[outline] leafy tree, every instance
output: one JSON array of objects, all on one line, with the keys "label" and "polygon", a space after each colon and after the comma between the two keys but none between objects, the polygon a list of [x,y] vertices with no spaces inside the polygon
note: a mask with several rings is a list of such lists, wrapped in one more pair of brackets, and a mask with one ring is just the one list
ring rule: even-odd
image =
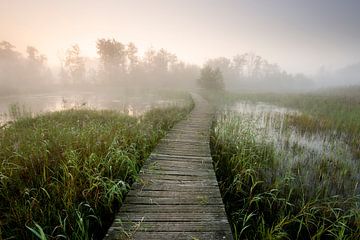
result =
[{"label": "leafy tree", "polygon": [[108,83],[118,78],[122,75],[126,73],[126,57],[127,53],[125,47],[125,45],[119,42],[114,39],[99,39],[96,44],[97,50],[98,55],[99,55],[102,66],[102,70]]},{"label": "leafy tree", "polygon": [[158,71],[163,72],[167,72],[171,69],[172,65],[174,65],[177,60],[176,56],[175,55],[170,53],[164,49],[160,49],[157,53],[155,58],[154,61],[156,67]]},{"label": "leafy tree", "polygon": [[6,41],[2,41],[1,43],[0,41],[0,60],[3,61],[8,61],[11,59],[16,59],[22,56],[21,55],[21,54],[13,49],[15,49],[15,46],[10,43]]},{"label": "leafy tree", "polygon": [[86,69],[85,66],[85,61],[83,57],[81,55],[79,46],[76,44],[69,48],[66,53],[65,61],[64,66],[66,74],[70,81],[70,83],[75,84],[79,84],[84,82],[85,78]]},{"label": "leafy tree", "polygon": [[28,71],[27,78],[28,82],[34,83],[36,82],[40,84],[47,84],[51,83],[49,81],[51,77],[51,72],[47,65],[46,66],[47,61],[47,57],[39,52],[36,48],[32,46],[28,46],[26,50],[27,54],[26,65],[26,71]]},{"label": "leafy tree", "polygon": [[224,90],[224,84],[223,77],[222,73],[219,68],[213,68],[208,65],[206,65],[203,69],[202,67],[200,79],[198,79],[198,82],[201,87],[205,89],[212,90]]},{"label": "leafy tree", "polygon": [[136,46],[132,43],[129,43],[127,46],[126,50],[127,62],[128,60],[127,66],[128,64],[127,69],[129,73],[133,72],[137,67],[139,63],[139,59],[137,55],[138,50]]},{"label": "leafy tree", "polygon": [[42,64],[46,63],[47,59],[45,55],[43,55],[39,54],[39,52],[36,48],[32,46],[28,46],[26,51],[28,55],[27,57],[29,61],[31,61],[35,63]]},{"label": "leafy tree", "polygon": [[46,66],[46,57],[40,54],[38,50],[34,47],[28,46],[26,50],[27,54],[25,58],[22,54],[15,50],[15,46],[5,40],[0,43],[0,94],[5,94],[17,92],[28,91],[37,91],[40,89],[44,89],[44,87],[50,84],[52,78],[50,69]]},{"label": "leafy tree", "polygon": [[144,64],[148,71],[148,72],[152,72],[156,74],[166,73],[170,71],[171,67],[177,62],[177,58],[175,54],[170,53],[164,49],[159,49],[161,50],[157,51],[153,49],[150,49],[145,52],[144,60]]},{"label": "leafy tree", "polygon": [[229,88],[233,87],[232,86],[232,82],[236,81],[237,77],[237,73],[233,63],[230,59],[223,57],[217,57],[219,58],[210,59],[204,64],[207,66],[209,66],[213,68],[214,69],[219,68],[223,76],[224,80],[224,85]]},{"label": "leafy tree", "polygon": [[1,41],[0,44],[0,95],[4,94],[13,93],[17,91],[17,86],[19,86],[20,80],[22,76],[20,69],[23,65],[21,61],[21,54],[15,50],[15,46],[10,43],[6,41]]}]

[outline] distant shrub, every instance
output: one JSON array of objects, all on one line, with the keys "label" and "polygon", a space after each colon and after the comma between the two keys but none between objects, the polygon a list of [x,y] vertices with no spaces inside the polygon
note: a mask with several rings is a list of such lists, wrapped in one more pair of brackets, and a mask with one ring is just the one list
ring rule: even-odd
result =
[{"label": "distant shrub", "polygon": [[208,90],[224,90],[225,87],[222,73],[219,68],[215,68],[215,69],[209,66],[205,66],[203,69],[202,67],[200,79],[198,79],[198,83],[200,86],[201,87]]}]

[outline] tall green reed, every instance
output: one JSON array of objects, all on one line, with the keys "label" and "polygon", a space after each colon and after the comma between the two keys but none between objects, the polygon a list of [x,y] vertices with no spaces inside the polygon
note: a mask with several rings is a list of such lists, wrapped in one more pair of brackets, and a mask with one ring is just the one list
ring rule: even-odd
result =
[{"label": "tall green reed", "polygon": [[[333,165],[328,165],[325,169],[315,162],[304,164],[298,166],[285,164],[288,168],[283,167],[281,154],[276,149],[275,145],[270,141],[259,131],[252,120],[239,116],[228,114],[219,114],[214,123],[211,138],[211,149],[220,186],[228,214],[233,225],[233,229],[237,239],[356,239],[360,236],[359,213],[359,193],[349,193],[345,196],[329,194],[332,182],[324,181],[320,184],[314,181],[312,186],[301,171],[318,171],[336,178],[334,182],[343,182],[342,175],[332,174],[336,172],[343,171],[345,166],[338,168]],[[319,190],[314,191],[314,186]]]},{"label": "tall green reed", "polygon": [[0,129],[0,232],[2,238],[31,239],[100,239],[105,233],[131,183],[135,178],[144,161],[161,137],[179,120],[185,117],[193,106],[193,102],[189,100],[183,107],[173,107],[162,109],[153,109],[139,117],[132,117],[120,114],[114,111],[99,111],[80,109],[43,114],[34,118],[26,117],[19,119],[4,129]]}]

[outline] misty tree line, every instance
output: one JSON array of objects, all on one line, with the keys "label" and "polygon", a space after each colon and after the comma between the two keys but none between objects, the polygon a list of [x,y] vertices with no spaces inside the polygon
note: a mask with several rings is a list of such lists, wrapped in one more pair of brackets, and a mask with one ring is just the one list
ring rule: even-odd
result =
[{"label": "misty tree line", "polygon": [[139,56],[137,47],[132,43],[125,44],[113,39],[100,39],[96,42],[96,46],[98,57],[98,62],[95,68],[88,67],[87,59],[81,56],[80,48],[77,44],[69,48],[62,63],[60,77],[63,83],[74,85],[82,85],[86,83],[90,83],[104,85],[117,85],[124,86],[140,84],[158,87],[177,86],[184,86],[189,85],[198,74],[199,68],[195,65],[190,65],[178,60],[177,56],[163,49],[158,50],[150,49],[145,52],[144,56]]},{"label": "misty tree line", "polygon": [[58,87],[83,88],[89,86],[130,86],[137,85],[149,87],[195,87],[196,81],[194,81],[199,75],[199,66],[188,64],[178,59],[176,55],[171,53],[164,49],[156,50],[151,48],[146,51],[143,56],[139,56],[137,47],[132,43],[125,44],[113,39],[99,39],[96,43],[98,58],[94,59],[83,56],[79,45],[75,44],[69,48],[60,60],[60,69],[59,73],[53,74],[48,65],[46,56],[41,54],[35,47],[28,46],[25,56],[16,50],[15,46],[8,42],[4,41],[0,42],[0,94],[7,93],[17,93],[21,89],[27,90],[46,89],[50,89],[55,86]]},{"label": "misty tree line", "polygon": [[47,59],[45,55],[40,54],[38,50],[34,47],[28,46],[26,50],[26,55],[25,57],[20,53],[15,50],[15,46],[3,40],[0,44],[0,94],[7,93],[16,93],[18,88],[32,88],[33,84],[46,85],[50,78],[52,80],[52,74],[46,63]]},{"label": "misty tree line", "polygon": [[[291,75],[280,69],[278,65],[269,63],[261,57],[254,54],[248,53],[228,58],[221,57],[208,60],[201,69],[198,65],[192,65],[179,60],[177,56],[164,49],[157,50],[150,48],[140,57],[137,47],[132,43],[125,44],[114,39],[97,39],[96,48],[98,57],[95,59],[84,56],[79,45],[75,44],[68,49],[60,60],[60,73],[53,73],[48,66],[46,56],[42,54],[34,47],[28,45],[25,56],[16,50],[15,46],[5,41],[0,42],[0,94],[19,92],[19,88],[25,90],[50,89],[55,86],[59,87],[78,88],[82,89],[89,86],[117,86],[122,87],[138,85],[148,87],[162,87],[195,88],[197,83],[205,87],[235,89],[254,89],[275,90],[298,89],[304,87],[312,87],[312,81],[303,75]],[[204,78],[200,77],[200,73],[218,79],[212,83],[203,82]]]},{"label": "misty tree line", "polygon": [[260,56],[250,53],[246,53],[237,55],[231,58],[220,57],[208,60],[205,64],[205,66],[209,66],[214,69],[219,69],[222,74],[226,88],[231,89],[253,89],[279,91],[284,90],[299,90],[311,88],[314,84],[314,82],[303,74],[292,75],[284,71],[276,64],[271,64]]}]

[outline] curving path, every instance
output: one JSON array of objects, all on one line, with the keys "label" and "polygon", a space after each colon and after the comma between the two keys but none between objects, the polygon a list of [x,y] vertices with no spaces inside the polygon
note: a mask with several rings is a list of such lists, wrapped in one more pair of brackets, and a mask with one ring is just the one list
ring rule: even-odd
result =
[{"label": "curving path", "polygon": [[211,108],[206,101],[197,95],[193,95],[195,107],[187,119],[178,123],[161,141],[144,165],[140,173],[139,180],[134,184],[128,194],[105,239],[187,239],[191,240],[202,239],[232,239],[231,230],[226,215],[212,163],[209,146],[209,131],[213,114]]}]

